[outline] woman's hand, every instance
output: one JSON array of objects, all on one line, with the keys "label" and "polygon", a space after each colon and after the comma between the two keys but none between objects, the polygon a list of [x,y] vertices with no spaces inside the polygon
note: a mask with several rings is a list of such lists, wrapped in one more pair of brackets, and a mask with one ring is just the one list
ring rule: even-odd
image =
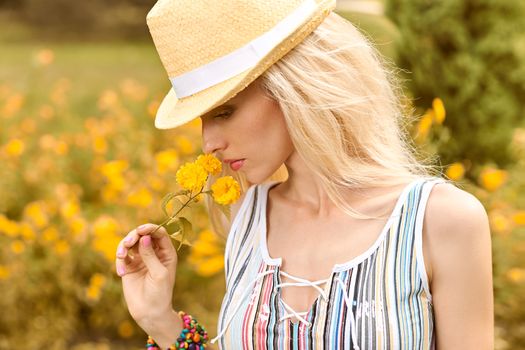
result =
[{"label": "woman's hand", "polygon": [[158,225],[152,224],[145,224],[130,232],[119,244],[117,249],[116,266],[117,274],[122,277],[124,295],[130,314],[142,329],[146,331],[152,329],[168,315],[173,315],[172,299],[176,273],[177,261],[177,254],[165,229],[161,227],[154,233],[152,233]]}]

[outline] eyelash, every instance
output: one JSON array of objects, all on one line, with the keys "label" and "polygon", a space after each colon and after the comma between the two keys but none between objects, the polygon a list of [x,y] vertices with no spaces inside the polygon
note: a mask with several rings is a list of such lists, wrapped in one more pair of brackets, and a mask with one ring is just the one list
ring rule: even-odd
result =
[{"label": "eyelash", "polygon": [[231,114],[231,112],[223,112],[219,114],[214,117],[214,119],[216,118],[220,118],[227,119]]}]

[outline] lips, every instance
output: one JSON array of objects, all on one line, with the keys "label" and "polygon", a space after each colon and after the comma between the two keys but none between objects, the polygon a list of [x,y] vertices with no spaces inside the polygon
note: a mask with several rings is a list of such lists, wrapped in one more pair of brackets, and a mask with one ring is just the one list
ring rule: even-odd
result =
[{"label": "lips", "polygon": [[226,159],[228,160],[224,160],[224,162],[229,164],[231,169],[235,171],[239,170],[243,165],[245,160],[246,159],[240,159],[234,160]]}]

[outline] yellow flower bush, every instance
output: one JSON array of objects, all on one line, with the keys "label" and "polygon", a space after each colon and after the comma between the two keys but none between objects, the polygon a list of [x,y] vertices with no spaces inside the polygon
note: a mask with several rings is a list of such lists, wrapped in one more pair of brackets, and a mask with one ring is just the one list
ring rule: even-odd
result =
[{"label": "yellow flower bush", "polygon": [[192,247],[188,262],[194,266],[199,275],[207,277],[211,276],[221,271],[224,267],[224,257],[219,246],[219,241],[218,236],[208,229],[202,231],[199,235],[198,239],[195,241]]}]

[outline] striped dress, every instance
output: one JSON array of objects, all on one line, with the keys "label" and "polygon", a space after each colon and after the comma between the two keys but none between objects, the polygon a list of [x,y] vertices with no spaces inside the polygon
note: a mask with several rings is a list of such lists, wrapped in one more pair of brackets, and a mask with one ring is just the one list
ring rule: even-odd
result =
[{"label": "striped dress", "polygon": [[[295,350],[312,349],[435,349],[433,306],[424,264],[422,248],[422,230],[424,211],[432,186],[445,180],[437,178],[421,178],[410,183],[403,190],[385,226],[376,241],[367,251],[347,262],[335,265],[327,279],[311,281],[292,275],[281,269],[282,258],[271,258],[268,252],[266,238],[266,207],[268,190],[279,182],[262,183],[250,187],[233,222],[226,244],[225,260],[226,291],[221,308],[218,323],[218,334],[211,342],[217,342],[220,349],[236,350],[245,349]],[[293,285],[316,289],[320,294],[308,310],[300,312],[294,310],[282,300],[280,290],[288,285]],[[281,283],[281,274],[297,282]],[[292,315],[299,321],[292,322]]]}]

